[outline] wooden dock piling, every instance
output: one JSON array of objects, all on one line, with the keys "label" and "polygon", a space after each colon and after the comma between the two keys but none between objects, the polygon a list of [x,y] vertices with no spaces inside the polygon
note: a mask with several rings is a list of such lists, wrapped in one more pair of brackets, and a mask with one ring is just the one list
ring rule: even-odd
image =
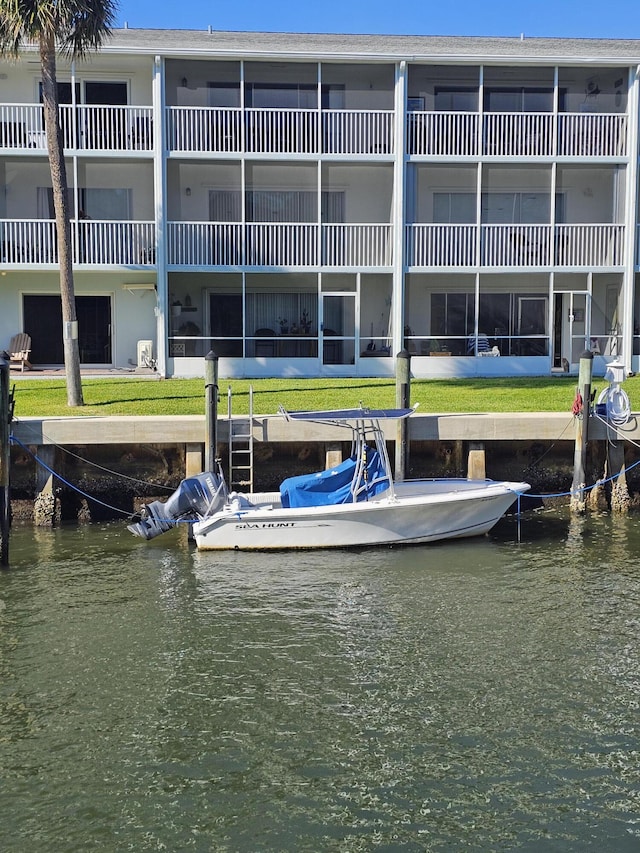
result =
[{"label": "wooden dock piling", "polygon": [[0,566],[9,566],[10,505],[10,424],[12,417],[12,411],[11,396],[9,388],[10,378],[10,365],[4,358],[0,358]]},{"label": "wooden dock piling", "polygon": [[591,385],[593,365],[593,353],[586,349],[580,356],[578,389],[574,405],[575,425],[574,468],[570,504],[571,513],[584,513],[586,508],[586,474],[585,470],[588,440],[588,425],[591,408]]}]

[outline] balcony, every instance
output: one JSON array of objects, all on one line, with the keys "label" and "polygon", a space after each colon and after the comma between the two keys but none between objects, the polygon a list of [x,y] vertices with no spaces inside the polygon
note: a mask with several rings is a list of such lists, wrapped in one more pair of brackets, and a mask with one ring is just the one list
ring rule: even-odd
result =
[{"label": "balcony", "polygon": [[[71,223],[73,264],[133,266],[155,266],[155,224],[151,222],[128,222],[80,220]],[[46,265],[57,265],[58,258],[55,220],[0,220],[0,263],[13,266]]]},{"label": "balcony", "polygon": [[393,123],[394,111],[375,111],[335,110],[319,112],[314,110],[261,109],[213,108],[170,107],[166,110],[169,150],[176,152],[227,154],[279,154],[388,155],[394,153]]},{"label": "balcony", "polygon": [[[68,105],[62,104],[59,112],[65,150],[110,152],[114,151],[141,152],[152,152],[154,143],[151,107],[122,106]],[[39,104],[2,104],[0,108],[0,150],[11,151],[28,149],[44,153],[47,149],[43,107]]]},{"label": "balcony", "polygon": [[621,158],[627,155],[627,116],[623,114],[515,113],[485,113],[482,117],[475,113],[453,112],[412,112],[407,115],[407,154],[420,156],[474,157],[481,151],[484,156],[507,157],[606,157]]},{"label": "balcony", "polygon": [[480,231],[473,225],[414,224],[406,227],[406,262],[408,267],[429,268],[456,267],[528,268],[553,267],[620,267],[624,262],[624,226],[619,224],[505,225],[482,225]]},{"label": "balcony", "polygon": [[392,226],[388,224],[358,224],[322,225],[302,223],[223,223],[169,222],[168,227],[168,265],[173,266],[242,266],[277,267],[315,267],[319,265],[335,267],[389,267],[392,263]]}]

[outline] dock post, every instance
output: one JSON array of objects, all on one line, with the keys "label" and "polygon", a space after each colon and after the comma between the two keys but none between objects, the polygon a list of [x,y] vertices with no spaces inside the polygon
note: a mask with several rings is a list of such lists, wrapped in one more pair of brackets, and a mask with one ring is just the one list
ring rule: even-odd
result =
[{"label": "dock post", "polygon": [[38,458],[45,465],[37,464],[36,468],[35,485],[36,496],[34,502],[33,516],[34,524],[41,527],[53,527],[59,519],[58,502],[56,498],[54,476],[51,471],[56,470],[56,448],[52,445],[41,445],[37,448]]},{"label": "dock post", "polygon": [[205,448],[204,471],[216,471],[216,460],[218,456],[217,437],[218,433],[217,426],[218,382],[218,356],[211,350],[205,357],[205,385],[206,407],[206,425]]},{"label": "dock post", "polygon": [[9,566],[10,503],[10,423],[12,416],[11,396],[9,391],[10,373],[10,365],[4,358],[0,358],[0,566]]},{"label": "dock post", "polygon": [[[403,349],[396,355],[396,407],[401,408],[410,408],[410,354],[407,349]],[[399,482],[404,481],[408,462],[408,418],[398,419],[395,448],[395,479]]]},{"label": "dock post", "polygon": [[574,406],[575,423],[574,467],[570,506],[571,512],[581,514],[585,512],[586,506],[586,497],[585,493],[586,481],[586,457],[588,441],[588,424],[591,407],[591,385],[593,365],[593,353],[587,349],[580,356],[578,392]]},{"label": "dock post", "polygon": [[483,442],[470,442],[469,445],[467,463],[467,478],[477,480],[486,480],[486,466],[485,447]]}]

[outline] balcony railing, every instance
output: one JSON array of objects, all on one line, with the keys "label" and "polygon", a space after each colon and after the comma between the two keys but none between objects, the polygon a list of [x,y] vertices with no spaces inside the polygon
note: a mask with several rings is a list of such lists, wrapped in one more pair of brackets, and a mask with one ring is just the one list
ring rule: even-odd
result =
[{"label": "balcony railing", "polygon": [[[62,104],[59,112],[65,150],[136,151],[153,151],[152,107],[125,106],[70,105]],[[0,108],[0,149],[35,149],[43,152],[47,150],[43,107],[39,104],[2,104]]]},{"label": "balcony railing", "polygon": [[480,151],[486,156],[521,157],[624,157],[627,153],[627,135],[628,119],[625,114],[569,113],[485,113],[482,117],[482,139],[479,138],[480,116],[474,113],[432,111],[407,113],[407,154],[422,156],[448,156],[452,157],[475,156]]},{"label": "balcony railing", "polygon": [[239,153],[244,151],[254,153],[315,154],[394,154],[393,122],[394,111],[331,110],[320,113],[316,110],[261,109],[251,108],[243,112],[236,108],[167,107],[168,146],[170,150],[189,152]]},{"label": "balcony railing", "polygon": [[169,222],[168,227],[168,264],[174,266],[287,266],[313,267],[321,264],[326,266],[369,267],[391,266],[392,262],[392,226],[388,224],[360,224],[322,225],[302,223],[219,223]]},{"label": "balcony railing", "polygon": [[518,157],[527,156],[551,156],[554,148],[554,116],[549,113],[488,113],[483,116],[483,153],[489,155],[512,156]]},{"label": "balcony railing", "polygon": [[476,156],[478,152],[478,130],[480,117],[477,113],[436,111],[434,112],[410,112],[407,116],[407,153],[417,155],[464,156]]},{"label": "balcony railing", "polygon": [[[394,112],[390,110],[328,110],[246,109],[172,106],[166,108],[168,148],[173,151],[225,153],[265,153],[370,155],[394,153]],[[531,157],[624,157],[627,153],[628,118],[625,114],[573,113],[485,113],[431,111],[407,113],[407,153],[412,155],[464,157],[477,155]],[[60,115],[65,149],[91,151],[154,151],[154,132],[151,106],[61,104]],[[31,149],[47,151],[43,106],[39,104],[0,104],[0,150]]]},{"label": "balcony railing", "polygon": [[406,227],[406,258],[409,266],[475,266],[477,254],[476,246],[477,240],[477,228],[473,225],[415,224]]},{"label": "balcony railing", "polygon": [[[156,265],[155,241],[155,222],[127,222],[80,220],[72,222],[71,230],[73,263],[78,264],[142,266]],[[0,220],[0,263],[11,265],[30,265],[35,264],[56,265],[58,260],[55,220],[5,220]]]},{"label": "balcony railing", "polygon": [[242,111],[236,108],[205,108],[195,109],[188,107],[170,107],[167,111],[168,141],[169,151],[195,151],[225,153],[239,153],[242,149]]},{"label": "balcony railing", "polygon": [[322,152],[329,154],[394,154],[393,111],[328,110],[322,112],[323,141]]},{"label": "balcony railing", "polygon": [[[173,266],[220,266],[313,267],[319,265],[334,267],[390,267],[393,261],[391,224],[250,223],[170,222],[167,226],[167,263]],[[475,225],[415,224],[405,227],[406,262],[409,267],[620,267],[624,262],[625,226],[620,224],[482,225],[479,231]],[[155,224],[150,221],[109,221],[80,220],[72,222],[72,245],[74,264],[152,266],[156,264]],[[8,265],[57,264],[56,228],[53,220],[31,219],[1,219],[0,224],[0,263]]]},{"label": "balcony railing", "polygon": [[406,227],[406,262],[409,267],[428,267],[474,266],[519,268],[524,267],[618,267],[624,263],[624,226],[619,224],[505,225],[481,225],[479,243],[477,227],[473,225],[414,224]]},{"label": "balcony railing", "polygon": [[169,222],[167,226],[167,260],[169,265],[206,266],[237,266],[242,263],[243,251],[243,226],[238,223],[182,222]]},{"label": "balcony railing", "polygon": [[387,224],[360,224],[338,225],[322,225],[323,247],[322,264],[329,266],[389,266],[393,263],[392,240],[392,226]]}]

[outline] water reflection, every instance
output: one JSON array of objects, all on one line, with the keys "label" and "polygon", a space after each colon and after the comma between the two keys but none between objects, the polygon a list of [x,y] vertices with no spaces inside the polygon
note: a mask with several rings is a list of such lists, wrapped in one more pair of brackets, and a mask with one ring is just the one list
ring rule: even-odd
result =
[{"label": "water reflection", "polygon": [[146,544],[114,525],[47,531],[17,530],[12,541],[12,568],[0,575],[0,736],[4,791],[0,849],[83,850],[92,845],[111,850],[374,850],[637,850],[638,659],[639,539],[636,519],[542,513],[523,520],[505,519],[488,538],[416,548],[324,554],[200,554],[181,532]]}]

